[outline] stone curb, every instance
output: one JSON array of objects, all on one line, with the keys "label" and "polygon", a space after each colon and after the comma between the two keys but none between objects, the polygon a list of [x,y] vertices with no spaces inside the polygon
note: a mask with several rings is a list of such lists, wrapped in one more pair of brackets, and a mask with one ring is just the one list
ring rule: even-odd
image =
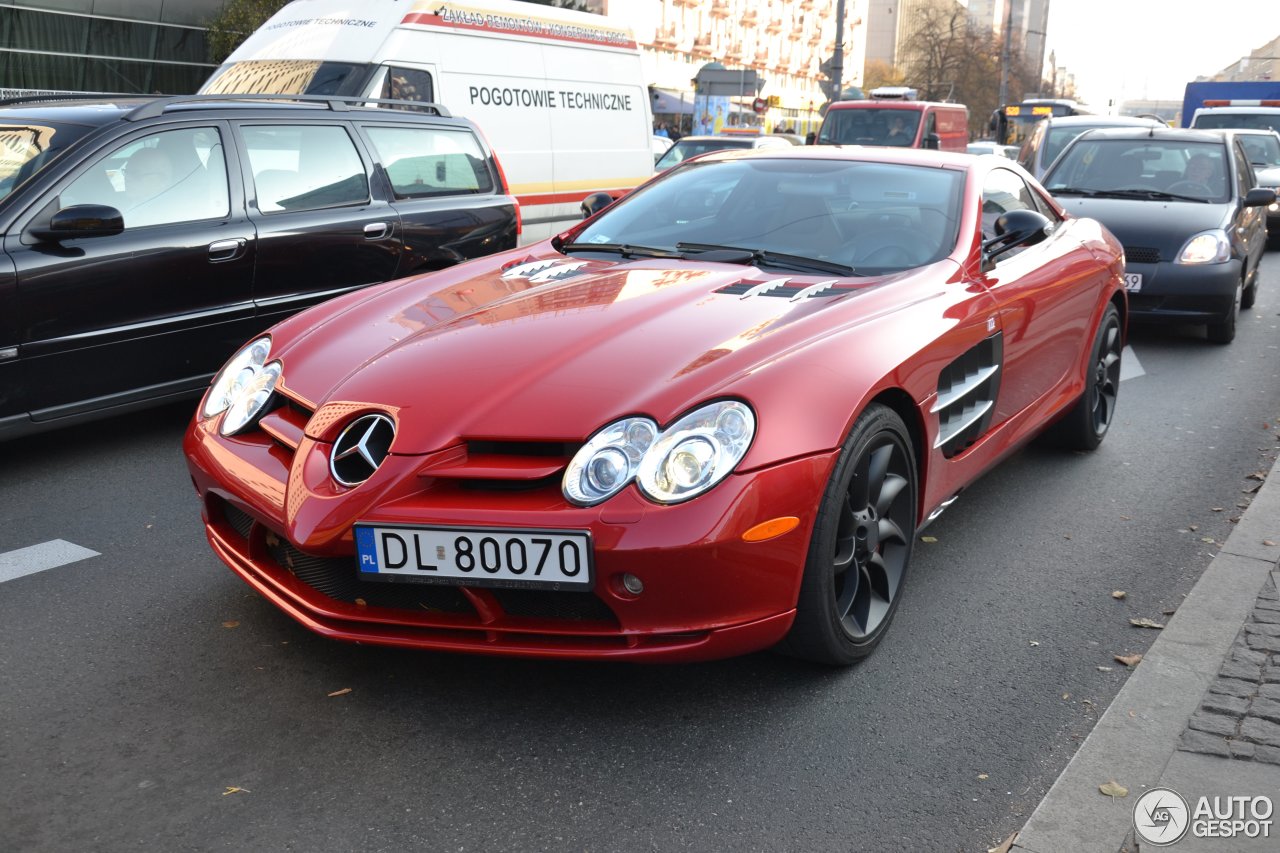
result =
[{"label": "stone curb", "polygon": [[[1212,683],[1216,680],[1262,589],[1280,560],[1280,546],[1261,544],[1265,541],[1280,542],[1280,459],[1220,550],[1018,835],[1012,850],[1027,853],[1117,853],[1132,829],[1133,798],[1157,783],[1177,749],[1182,735]],[[1114,799],[1101,794],[1097,786],[1114,779],[1132,792],[1128,798]]]}]

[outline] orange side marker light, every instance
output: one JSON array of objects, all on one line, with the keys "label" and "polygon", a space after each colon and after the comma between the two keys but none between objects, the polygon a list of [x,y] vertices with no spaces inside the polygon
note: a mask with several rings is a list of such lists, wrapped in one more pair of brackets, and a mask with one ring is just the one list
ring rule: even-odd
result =
[{"label": "orange side marker light", "polygon": [[789,532],[798,526],[800,518],[793,516],[784,516],[763,522],[752,527],[742,534],[743,541],[750,542],[760,542],[775,538]]}]

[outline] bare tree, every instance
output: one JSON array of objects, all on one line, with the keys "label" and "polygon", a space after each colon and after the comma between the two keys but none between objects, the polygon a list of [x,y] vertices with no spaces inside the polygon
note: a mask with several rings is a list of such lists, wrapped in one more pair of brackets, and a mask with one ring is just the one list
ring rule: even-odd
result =
[{"label": "bare tree", "polygon": [[882,60],[868,60],[864,68],[863,91],[868,94],[876,88],[884,86],[903,86],[906,81],[906,74],[896,67]]},{"label": "bare tree", "polygon": [[220,63],[228,56],[250,35],[286,4],[289,0],[229,0],[218,15],[207,21],[209,54],[212,61]]}]

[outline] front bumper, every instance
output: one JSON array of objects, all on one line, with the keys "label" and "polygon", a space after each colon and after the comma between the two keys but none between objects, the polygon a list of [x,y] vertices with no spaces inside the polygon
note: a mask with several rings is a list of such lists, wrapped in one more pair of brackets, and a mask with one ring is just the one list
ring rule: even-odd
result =
[{"label": "front bumper", "polygon": [[[245,581],[303,625],[325,636],[354,642],[434,650],[529,657],[684,662],[726,657],[766,648],[781,640],[791,625],[817,507],[837,452],[802,457],[728,479],[697,499],[674,506],[657,506],[638,496],[633,486],[596,508],[573,507],[560,497],[558,484],[516,493],[461,490],[420,475],[421,456],[390,456],[372,479],[354,490],[340,490],[327,480],[328,445],[304,438],[293,453],[261,432],[226,439],[215,432],[214,421],[193,423],[184,442],[190,470],[202,503],[207,536],[216,554]],[[357,575],[351,527],[357,521],[378,524],[436,524],[589,530],[594,544],[595,583],[591,592],[516,590],[361,581]],[[760,522],[785,515],[798,516],[800,524],[787,534],[762,542],[743,542],[742,533]],[[620,582],[624,572],[642,579],[644,592],[632,596]]]},{"label": "front bumper", "polygon": [[1137,322],[1212,323],[1224,321],[1234,302],[1236,289],[1241,279],[1241,262],[1233,259],[1221,264],[1185,265],[1163,261],[1156,263],[1126,263],[1126,273],[1140,273],[1143,277],[1141,291],[1129,293],[1130,319]]}]

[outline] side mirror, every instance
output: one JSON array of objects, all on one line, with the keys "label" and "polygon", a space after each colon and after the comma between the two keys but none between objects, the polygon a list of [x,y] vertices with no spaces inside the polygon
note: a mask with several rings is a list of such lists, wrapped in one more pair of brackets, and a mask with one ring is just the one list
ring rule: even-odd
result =
[{"label": "side mirror", "polygon": [[939,150],[941,141],[940,136],[936,133],[930,133],[923,139],[923,147],[926,149]]},{"label": "side mirror", "polygon": [[1253,188],[1248,192],[1243,201],[1244,207],[1251,207],[1268,206],[1277,202],[1277,195],[1275,191],[1271,189],[1261,188]]},{"label": "side mirror", "polygon": [[113,236],[124,232],[123,214],[117,209],[108,205],[90,204],[72,206],[59,210],[45,223],[28,229],[28,233],[37,239],[56,242],[61,240],[79,238]]},{"label": "side mirror", "polygon": [[584,219],[592,216],[599,212],[613,203],[614,199],[607,193],[603,192],[596,192],[586,197],[581,204],[581,211]]},{"label": "side mirror", "polygon": [[984,268],[999,256],[1015,248],[1033,246],[1047,238],[1050,232],[1050,220],[1038,211],[1022,209],[1007,212],[996,219],[994,226],[997,236],[983,244]]}]

